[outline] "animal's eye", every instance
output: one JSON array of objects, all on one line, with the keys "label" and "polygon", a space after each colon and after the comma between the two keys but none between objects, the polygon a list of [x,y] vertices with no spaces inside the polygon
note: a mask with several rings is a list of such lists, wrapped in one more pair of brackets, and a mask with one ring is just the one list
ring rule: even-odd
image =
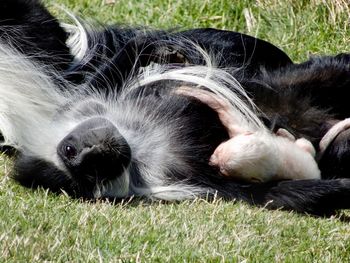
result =
[{"label": "animal's eye", "polygon": [[68,159],[71,159],[75,157],[77,153],[77,152],[76,148],[70,145],[67,145],[64,147],[65,155]]}]

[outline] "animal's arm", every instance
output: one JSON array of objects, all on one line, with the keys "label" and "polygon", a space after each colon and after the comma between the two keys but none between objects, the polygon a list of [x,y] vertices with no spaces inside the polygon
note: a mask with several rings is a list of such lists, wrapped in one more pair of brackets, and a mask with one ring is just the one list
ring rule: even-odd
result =
[{"label": "animal's arm", "polygon": [[[216,65],[221,68],[233,68],[236,70],[240,68],[244,69],[244,76],[247,77],[254,75],[258,72],[260,72],[260,68],[263,67],[269,70],[277,69],[292,64],[291,59],[281,50],[277,47],[265,41],[242,33],[210,28],[202,28],[198,29],[193,29],[177,33],[177,36],[196,43],[215,58]],[[196,60],[192,63],[199,64]],[[193,60],[193,56],[191,56],[189,60]]]},{"label": "animal's arm", "polygon": [[87,82],[93,87],[99,90],[113,89],[120,89],[124,81],[129,77],[138,72],[138,69],[143,66],[145,66],[153,60],[152,54],[154,53],[155,45],[151,43],[157,41],[144,35],[144,37],[135,37],[130,40],[127,44],[108,61],[100,67],[97,71]]},{"label": "animal's arm", "polygon": [[226,128],[230,138],[240,134],[248,134],[252,133],[252,132],[240,126],[239,123],[241,123],[235,111],[229,101],[216,95],[211,92],[203,90],[195,89],[188,87],[183,86],[176,90],[176,93],[182,95],[186,96],[193,97],[205,104],[217,112],[219,118],[224,127]]},{"label": "animal's arm", "polygon": [[180,51],[183,47],[175,46],[171,40],[167,39],[167,35],[164,33],[157,33],[153,32],[131,38],[117,53],[102,65],[88,82],[92,86],[100,90],[103,90],[107,88],[115,89],[119,89],[127,79],[138,73],[140,67],[145,67],[151,64],[152,62],[161,64],[174,63],[186,63],[187,59],[183,54],[185,53]]},{"label": "animal's arm", "polygon": [[[277,71],[271,71],[262,76],[260,80],[279,94],[285,93],[293,96],[297,95],[301,98],[309,98],[311,102],[311,106],[315,106],[323,109],[327,109],[339,119],[343,119],[350,116],[348,95],[350,88],[350,54],[338,54],[340,55],[313,58],[306,62],[299,64],[294,64]],[[254,90],[252,90],[253,94],[254,96]]]}]

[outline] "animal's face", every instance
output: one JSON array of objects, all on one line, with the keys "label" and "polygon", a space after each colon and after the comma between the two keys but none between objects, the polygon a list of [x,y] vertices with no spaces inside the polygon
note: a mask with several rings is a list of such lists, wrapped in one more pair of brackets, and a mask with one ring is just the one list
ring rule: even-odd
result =
[{"label": "animal's face", "polygon": [[89,188],[93,187],[97,184],[112,180],[120,176],[130,163],[131,157],[131,150],[127,142],[114,125],[107,119],[100,117],[92,117],[77,125],[57,146],[57,154],[72,177],[78,182]]}]

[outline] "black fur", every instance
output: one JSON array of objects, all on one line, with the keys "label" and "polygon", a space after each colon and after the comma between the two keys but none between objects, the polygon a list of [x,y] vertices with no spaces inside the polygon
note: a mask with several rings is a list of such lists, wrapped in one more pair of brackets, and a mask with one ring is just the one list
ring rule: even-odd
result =
[{"label": "black fur", "polygon": [[[57,23],[37,1],[11,0],[0,3],[0,28],[2,41],[16,43],[19,50],[46,65],[53,65],[66,71],[61,74],[74,83],[89,83],[99,90],[111,85],[119,90],[124,80],[135,72],[135,67],[147,66],[150,62],[166,63],[179,67],[189,64],[203,64],[199,53],[190,51],[188,43],[184,39],[194,42],[207,51],[213,53],[217,59],[217,66],[223,68],[234,75],[244,86],[264,115],[260,116],[273,131],[282,126],[298,137],[304,137],[312,141],[316,149],[320,140],[334,122],[350,115],[347,104],[347,89],[350,84],[350,62],[349,55],[343,54],[333,57],[316,58],[300,64],[293,64],[286,54],[269,43],[240,33],[208,29],[196,29],[178,33],[150,32],[112,27],[100,32],[94,56],[90,63],[73,64],[73,60],[64,44],[67,37]],[[170,121],[181,120],[182,125],[191,129],[182,129],[181,137],[174,139],[173,143],[189,145],[183,153],[192,165],[186,172],[170,171],[168,180],[176,182],[185,180],[187,184],[211,188],[217,190],[219,196],[229,199],[240,199],[255,205],[265,205],[269,208],[283,208],[318,215],[328,215],[339,209],[350,209],[350,179],[338,179],[349,176],[350,167],[347,161],[350,155],[349,132],[345,131],[337,137],[319,161],[323,180],[310,180],[271,182],[262,184],[249,184],[222,177],[208,164],[208,158],[219,143],[227,139],[227,135],[216,115],[211,109],[197,101],[178,97],[157,87],[147,87],[136,96],[144,96],[144,100],[153,100],[155,107],[149,110],[151,114],[158,111],[169,115]],[[76,168],[80,171],[73,171],[72,179],[46,161],[34,158],[19,152],[15,157],[16,180],[26,186],[43,186],[57,192],[61,189],[76,197],[91,197],[91,183],[80,170],[81,160],[77,164],[70,159],[65,163],[68,169]],[[18,34],[6,33],[8,24],[24,29],[19,33],[31,39],[24,42]],[[80,156],[80,144],[75,142],[73,153],[59,153],[64,156]],[[139,167],[131,165],[132,172],[140,175],[136,184],[142,184],[142,176]],[[104,167],[110,167],[116,160],[107,153],[108,158],[104,160]],[[95,168],[99,171],[94,179],[99,180],[100,172],[102,168]],[[79,129],[77,137],[85,142]],[[175,85],[166,81],[159,86]],[[106,136],[98,134],[98,140]],[[75,175],[84,177],[77,180]],[[126,125],[136,125],[136,121]],[[108,172],[104,179],[108,179]]]},{"label": "black fur", "polygon": [[83,60],[81,64],[77,64],[67,77],[74,82],[83,81],[87,71],[95,73],[84,79],[99,89],[102,89],[111,85],[120,86],[125,79],[130,76],[131,72],[136,72],[135,67],[147,66],[150,62],[202,65],[206,64],[201,54],[191,48],[193,43],[197,44],[215,57],[216,66],[220,68],[228,68],[241,69],[240,74],[234,73],[240,82],[257,74],[262,67],[268,70],[277,69],[292,64],[290,58],[282,51],[268,42],[240,33],[209,28],[199,29],[194,29],[177,33],[155,32],[143,31],[127,29],[123,30],[118,27],[110,27],[104,31],[99,33],[96,37],[101,41],[91,43],[89,48],[94,50],[96,54],[88,64]]},{"label": "black fur", "polygon": [[72,61],[72,57],[68,48],[65,43],[67,38],[67,33],[59,26],[58,22],[44,7],[39,1],[33,0],[14,1],[6,0],[4,1],[0,1],[0,39],[5,42],[10,44],[25,55],[30,56],[35,60],[41,61],[48,65],[53,66],[58,70],[67,69],[68,65]]}]

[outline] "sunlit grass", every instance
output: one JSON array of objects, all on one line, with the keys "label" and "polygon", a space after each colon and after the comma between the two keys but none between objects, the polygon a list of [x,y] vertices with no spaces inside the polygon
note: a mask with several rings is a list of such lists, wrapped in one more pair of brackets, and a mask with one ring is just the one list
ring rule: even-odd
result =
[{"label": "sunlit grass", "polygon": [[[245,262],[348,262],[350,258],[350,224],[338,218],[315,218],[290,212],[274,211],[267,211],[261,208],[253,208],[241,203],[234,203],[218,200],[211,202],[200,200],[175,203],[147,203],[136,201],[120,204],[100,203],[89,203],[73,200],[64,195],[56,196],[42,190],[34,192],[19,186],[4,175],[0,175],[0,261],[17,262],[40,262],[45,261],[70,262],[163,262],[167,261],[178,262],[218,262],[222,261]],[[307,1],[268,0],[250,1],[246,0],[236,1],[225,0],[205,1],[194,0],[162,1],[115,0],[115,4],[107,5],[101,0],[67,0],[47,1],[50,10],[60,17],[64,17],[59,5],[90,21],[94,20],[104,24],[120,23],[145,26],[155,28],[178,28],[213,27],[244,32],[268,40],[280,47],[298,61],[304,60],[311,54],[333,54],[348,51],[350,38],[349,23],[349,6],[346,0],[326,1],[317,0]],[[6,173],[10,170],[11,164],[2,165],[1,170]]]}]

